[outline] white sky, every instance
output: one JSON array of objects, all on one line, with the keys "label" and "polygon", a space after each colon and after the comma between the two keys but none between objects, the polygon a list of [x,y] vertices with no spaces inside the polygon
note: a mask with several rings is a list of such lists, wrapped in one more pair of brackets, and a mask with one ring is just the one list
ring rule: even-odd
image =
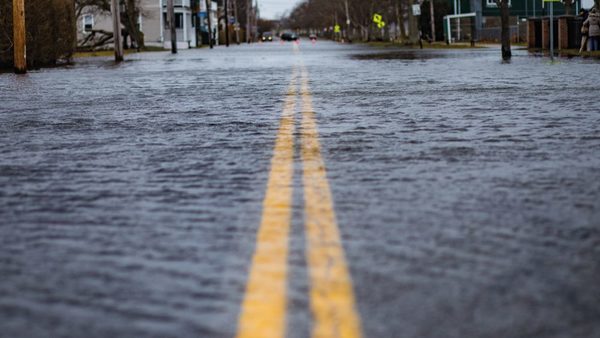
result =
[{"label": "white sky", "polygon": [[258,0],[261,18],[266,19],[278,19],[281,14],[291,11],[296,3],[300,2],[302,0]]},{"label": "white sky", "polygon": [[582,0],[582,5],[580,5],[584,8],[589,9],[594,5],[594,1],[592,0]]}]

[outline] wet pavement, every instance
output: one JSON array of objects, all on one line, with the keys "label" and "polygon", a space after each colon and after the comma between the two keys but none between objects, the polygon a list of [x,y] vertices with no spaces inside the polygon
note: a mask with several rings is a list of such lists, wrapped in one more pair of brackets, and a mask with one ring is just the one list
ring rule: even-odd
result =
[{"label": "wet pavement", "polygon": [[[599,61],[563,58],[557,65],[517,49],[510,64],[502,63],[498,49],[409,51],[304,41],[298,46],[277,43],[182,51],[176,56],[163,52],[129,55],[126,62],[115,66],[109,58],[80,59],[75,66],[35,71],[23,77],[0,73],[0,337],[235,337],[252,263],[282,113],[294,72],[306,71],[323,159],[363,337],[600,337],[600,110],[598,90]],[[311,281],[307,248],[301,117],[306,111],[298,95],[295,123],[286,311],[288,337],[310,337],[315,322],[310,303]]]}]

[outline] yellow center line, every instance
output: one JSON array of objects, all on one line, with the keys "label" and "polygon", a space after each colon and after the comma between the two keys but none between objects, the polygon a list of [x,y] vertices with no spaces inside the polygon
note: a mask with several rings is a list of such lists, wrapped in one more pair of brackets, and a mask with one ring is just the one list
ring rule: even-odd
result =
[{"label": "yellow center line", "polygon": [[362,336],[360,318],[356,310],[351,278],[349,274],[338,228],[330,188],[327,180],[325,166],[321,153],[315,116],[312,105],[312,100],[309,88],[307,71],[303,66],[302,71],[301,91],[302,101],[302,136],[301,149],[303,164],[303,177],[307,249],[307,257],[311,287],[310,294],[311,308],[314,320],[312,334],[312,338],[323,338],[340,337],[357,338]]},{"label": "yellow center line", "polygon": [[263,203],[263,211],[261,223],[257,236],[256,246],[238,325],[238,338],[255,338],[284,337],[286,325],[287,268],[288,248],[288,235],[290,230],[292,198],[294,142],[293,134],[294,128],[294,117],[296,94],[297,71],[294,67],[292,74],[292,78],[285,101],[276,143],[274,148],[266,194]]}]

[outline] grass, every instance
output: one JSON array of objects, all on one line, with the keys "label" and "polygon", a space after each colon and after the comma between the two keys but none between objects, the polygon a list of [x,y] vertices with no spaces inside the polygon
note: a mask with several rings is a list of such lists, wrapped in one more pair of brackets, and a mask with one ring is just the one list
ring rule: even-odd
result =
[{"label": "grass", "polygon": [[[556,51],[560,57],[569,57],[600,58],[600,51],[587,52],[583,52],[580,54],[578,49],[561,49],[563,50],[558,50]],[[537,48],[533,48],[535,49],[529,49],[529,52],[533,53],[548,54],[549,52],[548,50],[544,50]]]},{"label": "grass", "polygon": [[[108,50],[87,51],[74,53],[73,57],[77,58],[94,57],[99,57],[114,56],[114,49],[106,49]],[[166,48],[149,46],[144,48],[139,52],[151,52],[166,51]],[[124,50],[125,55],[137,53],[137,50],[132,49]]]},{"label": "grass", "polygon": [[[470,43],[467,42],[455,43],[448,45],[444,42],[432,42],[434,43],[423,42],[423,49],[463,49],[482,48],[486,48],[486,43],[475,43],[475,47],[471,47]],[[557,51],[558,55],[562,57],[573,57],[596,58],[600,58],[600,51],[588,52],[583,52],[580,54],[578,49],[566,49]],[[399,42],[379,41],[373,41],[371,42],[366,42],[367,45],[377,48],[405,47],[407,48],[418,49],[419,45],[404,44]],[[517,49],[523,49],[527,48],[527,43],[523,42],[517,43],[511,42],[511,47]],[[529,52],[536,53],[547,53],[549,52],[539,49],[529,49]]]},{"label": "grass", "polygon": [[[474,47],[471,47],[471,44],[468,42],[462,43],[454,43],[449,45],[444,42],[435,42],[429,43],[425,41],[423,43],[423,49],[461,49],[482,48],[486,48],[480,44],[476,43]],[[398,42],[378,41],[373,41],[371,42],[366,42],[367,45],[378,48],[402,47],[413,48],[420,48],[418,44],[410,44]]]}]

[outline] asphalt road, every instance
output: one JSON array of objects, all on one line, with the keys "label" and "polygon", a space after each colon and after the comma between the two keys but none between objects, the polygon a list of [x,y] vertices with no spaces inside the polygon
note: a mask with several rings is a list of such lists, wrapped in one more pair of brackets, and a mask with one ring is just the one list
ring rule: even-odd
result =
[{"label": "asphalt road", "polygon": [[109,58],[80,59],[74,66],[34,71],[25,76],[0,73],[0,337],[504,337],[600,337],[600,107],[597,87],[600,64],[596,60],[564,59],[554,64],[517,49],[510,64],[502,63],[497,49],[419,51],[302,41],[299,45],[271,43],[181,51],[176,56],[163,52],[128,55],[125,62],[116,66]]}]

